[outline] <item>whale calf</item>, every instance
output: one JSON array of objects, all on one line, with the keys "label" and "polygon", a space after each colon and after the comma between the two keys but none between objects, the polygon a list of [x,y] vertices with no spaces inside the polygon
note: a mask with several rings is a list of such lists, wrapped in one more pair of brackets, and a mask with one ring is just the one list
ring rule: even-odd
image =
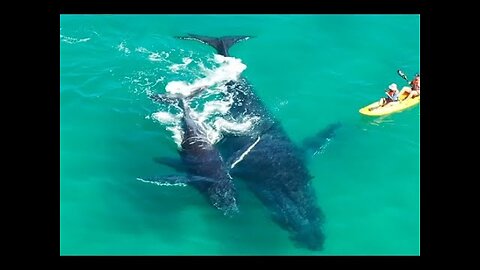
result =
[{"label": "whale calf", "polygon": [[154,94],[149,97],[155,101],[161,103],[167,103],[178,102],[183,111],[182,124],[183,134],[180,152],[181,162],[166,158],[155,158],[157,162],[171,166],[180,171],[185,171],[188,175],[174,175],[158,176],[146,178],[138,178],[138,180],[159,185],[190,185],[194,187],[207,197],[211,204],[222,212],[225,216],[232,216],[239,212],[236,197],[236,189],[229,172],[231,165],[225,163],[219,151],[208,140],[206,131],[201,122],[193,118],[188,102],[188,98]]}]

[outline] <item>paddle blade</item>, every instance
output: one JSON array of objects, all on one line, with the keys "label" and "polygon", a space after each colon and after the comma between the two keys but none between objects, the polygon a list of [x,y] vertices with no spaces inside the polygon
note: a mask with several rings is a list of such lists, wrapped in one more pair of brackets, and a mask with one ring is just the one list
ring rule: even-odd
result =
[{"label": "paddle blade", "polygon": [[406,75],[405,75],[403,71],[399,70],[397,70],[397,74],[401,77],[408,82],[409,82],[409,81]]}]

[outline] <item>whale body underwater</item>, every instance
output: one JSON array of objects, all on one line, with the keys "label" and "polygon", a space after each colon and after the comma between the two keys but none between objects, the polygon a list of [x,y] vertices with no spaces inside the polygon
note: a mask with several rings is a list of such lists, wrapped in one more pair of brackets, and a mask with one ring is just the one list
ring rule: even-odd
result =
[{"label": "whale body underwater", "polygon": [[[166,164],[181,172],[187,172],[187,175],[170,175],[141,178],[137,178],[137,180],[158,185],[190,185],[206,196],[212,205],[219,210],[226,216],[231,216],[239,212],[236,199],[236,190],[229,172],[231,165],[224,162],[223,158],[219,152],[210,142],[207,136],[207,132],[201,122],[193,118],[189,104],[189,100],[193,95],[186,97],[179,97],[155,94],[152,94],[148,96],[157,103],[166,104],[178,103],[183,112],[181,123],[183,133],[180,152],[181,163],[164,157],[159,158],[155,158],[155,161],[162,164]],[[203,89],[199,89],[195,92],[199,92]]]},{"label": "whale body underwater", "polygon": [[[273,116],[255,93],[252,86],[243,76],[237,80],[228,82],[226,91],[233,95],[233,103],[229,111],[230,115],[235,119],[241,119],[245,117],[259,117],[259,121],[247,134],[225,134],[222,140],[215,145],[223,156],[231,160],[238,160],[234,164],[227,162],[229,173],[233,178],[244,181],[249,190],[256,196],[269,211],[274,222],[289,233],[291,239],[299,246],[314,250],[320,250],[324,248],[325,235],[323,231],[324,215],[321,209],[318,205],[315,191],[312,185],[312,177],[307,167],[308,153],[321,151],[335,135],[341,123],[334,123],[306,140],[299,146],[292,142],[279,121]],[[181,39],[198,41],[209,45],[216,49],[217,53],[224,56],[229,56],[228,49],[239,41],[248,40],[250,36],[242,36],[212,37],[189,34],[188,36],[176,37]],[[180,170],[174,162],[160,162]],[[248,154],[244,155],[247,148]]]}]

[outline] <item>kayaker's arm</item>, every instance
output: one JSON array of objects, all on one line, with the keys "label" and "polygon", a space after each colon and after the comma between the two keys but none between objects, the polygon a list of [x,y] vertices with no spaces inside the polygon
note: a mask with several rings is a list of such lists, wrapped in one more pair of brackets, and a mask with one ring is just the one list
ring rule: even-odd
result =
[{"label": "kayaker's arm", "polygon": [[388,94],[388,91],[385,91],[385,94],[390,98],[392,99],[390,100],[394,100],[393,97]]}]

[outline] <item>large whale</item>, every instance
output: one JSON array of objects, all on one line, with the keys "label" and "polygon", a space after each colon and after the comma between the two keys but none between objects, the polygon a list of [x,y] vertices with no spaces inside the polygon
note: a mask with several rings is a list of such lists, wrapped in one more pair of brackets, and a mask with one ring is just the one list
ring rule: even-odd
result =
[{"label": "large whale", "polygon": [[155,158],[157,162],[173,167],[178,171],[186,171],[188,175],[173,175],[159,176],[144,178],[137,178],[138,180],[159,185],[190,185],[194,187],[207,197],[211,204],[222,212],[224,215],[231,216],[239,212],[236,197],[236,190],[232,178],[229,173],[230,168],[235,166],[225,163],[220,153],[210,142],[207,137],[207,133],[202,123],[193,118],[188,102],[188,98],[181,96],[174,96],[153,94],[148,96],[157,103],[169,103],[178,102],[183,111],[183,115],[181,123],[183,134],[180,151],[181,163],[176,160],[165,158]]},{"label": "large whale", "polygon": [[[218,147],[224,157],[231,157],[240,162],[229,172],[232,176],[244,180],[248,187],[269,210],[274,221],[289,232],[290,236],[297,244],[312,250],[323,250],[325,236],[323,231],[324,215],[317,203],[316,195],[312,183],[312,176],[309,172],[306,165],[308,153],[321,151],[334,135],[340,124],[336,123],[331,125],[324,130],[305,140],[303,145],[299,147],[292,142],[278,120],[272,115],[254,92],[253,88],[244,77],[236,81],[227,82],[227,91],[233,95],[234,102],[230,110],[231,117],[238,119],[255,116],[260,117],[260,121],[251,132],[245,135],[227,135],[218,143]],[[218,53],[224,56],[229,56],[228,49],[237,42],[247,40],[250,36],[232,36],[219,38],[188,34],[190,35],[176,38],[196,40],[209,45],[216,49]],[[248,148],[248,155],[242,154],[246,152]]]}]

